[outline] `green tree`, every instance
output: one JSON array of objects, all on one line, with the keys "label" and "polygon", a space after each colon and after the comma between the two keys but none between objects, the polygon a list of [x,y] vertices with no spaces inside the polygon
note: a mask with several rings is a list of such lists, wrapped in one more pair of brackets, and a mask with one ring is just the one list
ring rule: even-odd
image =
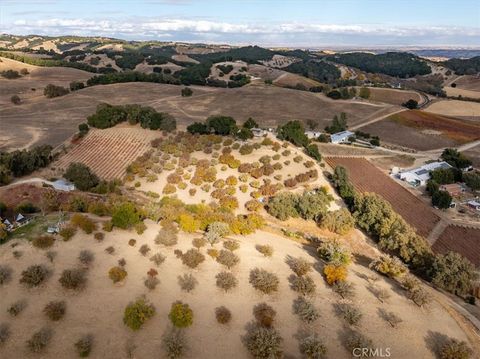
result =
[{"label": "green tree", "polygon": [[454,169],[450,168],[439,168],[432,171],[431,171],[430,175],[430,179],[438,184],[448,184],[455,183],[455,174]]},{"label": "green tree", "polygon": [[64,175],[65,178],[73,183],[79,190],[86,191],[90,190],[99,184],[99,178],[93,173],[89,167],[81,163],[75,162],[70,164],[66,171]]},{"label": "green tree", "polygon": [[441,158],[452,166],[459,169],[463,169],[468,167],[472,165],[472,162],[468,157],[461,153],[456,149],[450,148],[446,148],[442,153]]},{"label": "green tree", "polygon": [[236,122],[232,117],[226,116],[216,115],[218,116],[210,116],[206,121],[206,125],[209,130],[213,130],[214,133],[220,135],[234,135],[237,130]]},{"label": "green tree", "polygon": [[359,96],[364,99],[369,99],[370,97],[370,89],[365,87],[363,87],[360,89]]},{"label": "green tree", "polygon": [[267,209],[270,214],[275,217],[281,220],[286,220],[291,217],[298,217],[299,215],[296,207],[297,205],[298,197],[296,194],[289,192],[282,192],[274,197],[274,198],[269,200]]},{"label": "green tree", "polygon": [[61,86],[57,86],[52,84],[48,84],[44,89],[44,96],[48,98],[51,98],[63,96],[69,93],[69,90]]},{"label": "green tree", "polygon": [[306,145],[305,150],[306,154],[318,161],[322,161],[322,157],[318,149],[317,145],[313,144],[311,144],[307,146]]},{"label": "green tree", "polygon": [[333,197],[325,192],[326,191],[318,190],[314,193],[310,192],[306,192],[301,195],[296,202],[296,207],[299,214],[303,219],[312,220],[319,220],[327,213],[330,203],[333,199]]},{"label": "green tree", "polygon": [[464,173],[463,175],[463,179],[466,185],[472,189],[473,190],[480,190],[480,173],[478,172],[471,172],[467,173]]},{"label": "green tree", "polygon": [[438,191],[432,194],[432,205],[438,208],[443,209],[448,209],[450,206],[452,201],[452,197],[450,195],[447,191]]},{"label": "green tree", "polygon": [[181,96],[184,97],[189,97],[193,95],[193,90],[191,88],[187,87],[183,88],[182,88],[181,92]]},{"label": "green tree", "polygon": [[296,121],[290,121],[283,125],[277,128],[277,136],[279,139],[288,141],[299,147],[304,147],[308,145],[308,139],[306,135],[305,136],[305,131],[303,125],[300,121],[294,120]]},{"label": "green tree", "polygon": [[251,117],[250,117],[244,122],[243,126],[244,128],[253,129],[251,128],[256,128],[258,127],[258,123]]},{"label": "green tree", "polygon": [[327,132],[332,134],[344,131],[348,128],[346,115],[343,111],[340,116],[340,119],[336,114],[334,117],[332,121],[330,126],[324,127]]},{"label": "green tree", "polygon": [[418,107],[418,101],[411,99],[410,99],[401,105],[411,110],[419,108]]},{"label": "green tree", "polygon": [[253,138],[253,134],[251,130],[250,129],[246,127],[241,127],[236,134],[236,138],[237,137],[240,139],[245,141],[245,140]]},{"label": "green tree", "polygon": [[429,273],[432,279],[432,283],[448,291],[459,295],[463,295],[468,293],[472,287],[473,282],[477,279],[477,276],[474,265],[468,260],[456,252],[449,252],[444,255],[437,255],[431,266]]},{"label": "green tree", "polygon": [[125,229],[130,228],[141,221],[140,216],[136,207],[133,203],[129,202],[125,202],[115,207],[112,213],[112,224],[119,228]]},{"label": "green tree", "polygon": [[209,132],[209,130],[206,124],[199,122],[195,122],[188,126],[187,127],[187,131],[192,134],[208,134]]}]

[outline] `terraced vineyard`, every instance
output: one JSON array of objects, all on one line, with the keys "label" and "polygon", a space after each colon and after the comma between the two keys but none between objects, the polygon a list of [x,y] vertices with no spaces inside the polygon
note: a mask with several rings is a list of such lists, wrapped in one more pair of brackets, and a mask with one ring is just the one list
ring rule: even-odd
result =
[{"label": "terraced vineyard", "polygon": [[361,192],[371,192],[379,194],[389,202],[397,213],[398,213],[412,226],[416,229],[418,234],[427,237],[434,227],[440,221],[440,217],[436,214],[432,208],[393,180],[382,172],[370,162],[363,158],[339,157],[330,157],[325,160],[331,167],[342,166],[347,169],[350,180],[356,189]]},{"label": "terraced vineyard", "polygon": [[56,163],[56,167],[66,169],[71,162],[79,162],[88,166],[101,178],[106,180],[119,179],[125,174],[126,167],[138,157],[151,148],[150,141],[161,136],[161,132],[147,130],[136,127],[118,127],[101,130],[92,129],[86,137]]},{"label": "terraced vineyard", "polygon": [[480,266],[480,228],[465,227],[453,225],[449,225],[444,231],[434,244],[432,248],[436,252],[441,253],[445,253],[449,251],[454,251],[459,253],[467,258],[476,266]]}]

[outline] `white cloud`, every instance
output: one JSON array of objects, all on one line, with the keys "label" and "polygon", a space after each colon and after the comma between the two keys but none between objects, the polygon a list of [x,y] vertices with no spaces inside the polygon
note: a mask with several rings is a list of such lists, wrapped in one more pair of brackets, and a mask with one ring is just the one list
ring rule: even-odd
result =
[{"label": "white cloud", "polygon": [[49,34],[74,34],[91,35],[124,36],[134,39],[140,39],[144,37],[179,37],[183,40],[197,40],[217,38],[221,41],[228,42],[234,38],[238,41],[253,42],[262,43],[257,40],[268,39],[276,39],[280,41],[282,37],[298,36],[299,41],[303,39],[327,37],[357,37],[390,39],[395,42],[403,38],[427,37],[444,39],[450,37],[455,38],[451,44],[458,43],[458,39],[465,38],[470,38],[469,43],[480,43],[480,28],[476,27],[429,26],[421,27],[351,24],[347,25],[337,24],[297,23],[293,22],[275,23],[236,23],[206,20],[155,18],[145,18],[125,19],[119,20],[71,18],[54,18],[42,20],[16,20],[11,24],[3,24],[0,31],[24,34],[30,33]]}]

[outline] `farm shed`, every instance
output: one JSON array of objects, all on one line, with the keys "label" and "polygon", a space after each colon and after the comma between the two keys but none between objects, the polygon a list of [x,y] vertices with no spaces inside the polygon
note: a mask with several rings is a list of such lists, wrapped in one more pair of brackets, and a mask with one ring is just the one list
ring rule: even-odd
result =
[{"label": "farm shed", "polygon": [[440,162],[434,162],[423,165],[423,166],[399,173],[399,178],[404,181],[408,182],[414,186],[421,186],[425,185],[430,178],[430,172],[441,168],[446,169],[452,167],[446,162],[442,161]]},{"label": "farm shed", "polygon": [[251,130],[254,136],[257,137],[262,137],[266,135],[267,133],[267,131],[263,129],[259,128],[252,128]]},{"label": "farm shed", "polygon": [[473,200],[471,200],[467,202],[467,205],[471,208],[476,209],[474,210],[480,211],[480,202]]},{"label": "farm shed", "polygon": [[355,135],[354,134],[354,133],[350,131],[343,131],[331,135],[331,142],[335,144],[344,143],[348,142],[349,138]]},{"label": "farm shed", "polygon": [[465,189],[459,184],[444,184],[446,185],[442,185],[438,188],[442,191],[445,191],[449,193],[451,197],[452,196],[458,196],[465,192]]}]

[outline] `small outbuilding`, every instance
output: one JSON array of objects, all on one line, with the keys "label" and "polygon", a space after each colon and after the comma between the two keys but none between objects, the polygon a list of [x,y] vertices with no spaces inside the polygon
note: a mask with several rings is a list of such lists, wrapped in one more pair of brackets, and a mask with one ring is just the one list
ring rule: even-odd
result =
[{"label": "small outbuilding", "polygon": [[449,193],[452,197],[461,195],[461,194],[465,192],[465,188],[464,188],[459,184],[455,184],[457,183],[453,184],[448,184],[442,185],[438,188],[442,191],[445,191]]},{"label": "small outbuilding", "polygon": [[349,142],[349,138],[355,135],[354,134],[354,133],[350,131],[346,130],[348,131],[344,131],[333,134],[330,136],[331,140],[331,144],[332,143],[336,144]]},{"label": "small outbuilding", "polygon": [[467,202],[467,205],[471,208],[475,210],[480,211],[480,202],[479,202],[475,200],[471,200]]}]

